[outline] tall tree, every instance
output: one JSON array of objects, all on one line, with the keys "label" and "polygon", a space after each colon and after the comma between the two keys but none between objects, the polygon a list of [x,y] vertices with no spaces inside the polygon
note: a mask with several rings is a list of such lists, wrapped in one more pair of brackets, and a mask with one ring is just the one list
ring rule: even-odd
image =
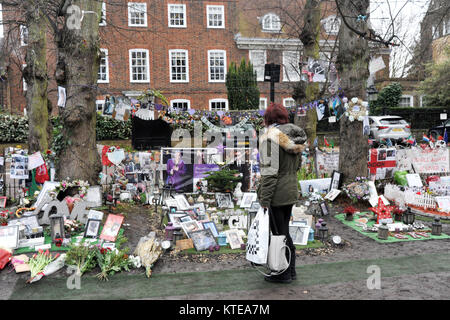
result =
[{"label": "tall tree", "polygon": [[[338,36],[339,42],[339,47],[337,59],[337,65],[340,76],[341,86],[348,98],[357,97],[363,99],[366,97],[366,83],[369,76],[368,66],[369,60],[369,48],[367,39],[360,34],[369,34],[367,24],[359,22],[356,18],[345,18],[348,17],[358,17],[359,15],[368,16],[369,0],[336,0],[337,7],[340,17],[344,22],[341,26]],[[340,121],[340,144],[339,169],[343,175],[344,181],[354,180],[355,177],[363,177],[367,176],[367,158],[369,147],[367,141],[367,136],[363,136],[363,122],[355,120],[352,123],[347,116],[343,116]]]},{"label": "tall tree", "polygon": [[24,2],[25,20],[27,22],[28,36],[28,44],[26,56],[26,66],[24,70],[24,75],[27,85],[26,100],[27,98],[27,109],[29,117],[29,127],[28,144],[31,152],[40,151],[45,151],[49,145],[49,110],[49,106],[51,106],[47,93],[48,83],[47,54],[47,24],[45,16],[45,5],[43,0],[32,0]]},{"label": "tall tree", "polygon": [[229,106],[230,110],[239,110],[258,109],[259,105],[259,99],[260,93],[257,85],[256,74],[251,63],[247,62],[243,57],[239,66],[232,62],[229,67],[226,78],[226,83]]},{"label": "tall tree", "polygon": [[57,36],[58,52],[58,59],[56,77],[58,85],[66,88],[67,100],[65,107],[60,109],[60,114],[63,125],[63,140],[66,145],[59,154],[59,162],[57,168],[58,176],[62,179],[67,177],[86,180],[93,184],[97,183],[99,173],[101,169],[101,164],[96,145],[96,113],[95,106],[96,92],[95,88],[98,72],[100,55],[99,44],[99,19],[101,15],[101,2],[89,0],[66,0],[61,11],[64,17],[65,23]]}]

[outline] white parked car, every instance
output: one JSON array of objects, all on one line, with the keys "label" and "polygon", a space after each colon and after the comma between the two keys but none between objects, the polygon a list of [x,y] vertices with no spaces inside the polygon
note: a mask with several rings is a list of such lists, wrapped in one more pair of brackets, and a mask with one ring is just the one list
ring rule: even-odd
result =
[{"label": "white parked car", "polygon": [[400,116],[391,116],[388,115],[384,116],[369,116],[370,132],[370,136],[377,141],[390,138],[392,142],[399,142],[403,140],[408,138],[411,134],[410,128],[410,124]]}]

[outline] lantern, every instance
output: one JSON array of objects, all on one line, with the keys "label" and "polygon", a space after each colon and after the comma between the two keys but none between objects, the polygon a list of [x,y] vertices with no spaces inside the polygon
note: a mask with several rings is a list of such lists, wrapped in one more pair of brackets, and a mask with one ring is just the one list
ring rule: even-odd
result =
[{"label": "lantern", "polygon": [[165,240],[172,241],[173,241],[173,237],[175,229],[172,222],[168,222],[168,224],[165,229]]},{"label": "lantern", "polygon": [[324,241],[328,240],[328,227],[326,226],[326,222],[322,222],[320,227],[319,230],[319,238],[322,242],[326,242]]},{"label": "lantern", "polygon": [[442,224],[439,217],[437,217],[432,224],[432,230],[431,234],[436,236],[440,236],[442,232]]},{"label": "lantern", "polygon": [[182,240],[183,238],[183,233],[178,231],[174,231],[173,234],[173,239],[172,243],[173,247],[175,247],[178,240]]},{"label": "lantern", "polygon": [[310,228],[308,240],[308,242],[313,241],[314,241],[314,233],[315,235],[314,229]]},{"label": "lantern", "polygon": [[387,240],[388,238],[389,229],[386,222],[383,222],[382,225],[380,225],[378,229],[378,233],[377,237],[382,240]]},{"label": "lantern", "polygon": [[412,212],[410,207],[408,207],[406,211],[402,214],[402,222],[408,225],[409,225],[413,224],[415,220],[415,216],[414,212]]},{"label": "lantern", "polygon": [[315,233],[316,239],[320,239],[319,234],[319,230],[323,221],[323,219],[318,219],[318,221],[315,226]]}]

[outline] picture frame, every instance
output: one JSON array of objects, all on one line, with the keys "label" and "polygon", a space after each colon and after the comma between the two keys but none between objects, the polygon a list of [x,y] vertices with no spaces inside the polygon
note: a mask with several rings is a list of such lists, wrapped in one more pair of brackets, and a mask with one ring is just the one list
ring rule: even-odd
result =
[{"label": "picture frame", "polygon": [[315,189],[318,193],[323,193],[325,194],[329,192],[329,187],[331,183],[331,178],[324,178],[320,179],[304,180],[299,180],[301,191],[303,197],[306,197],[313,193]]},{"label": "picture frame", "polygon": [[290,224],[289,227],[289,233],[291,237],[294,244],[299,245],[307,245],[310,229],[310,227],[306,225],[294,225]]},{"label": "picture frame", "polygon": [[210,246],[214,246],[217,245],[216,239],[215,239],[211,230],[209,229],[205,229],[196,231],[189,233],[189,238],[192,239],[194,247],[197,251],[203,251],[208,250]]},{"label": "picture frame", "polygon": [[168,213],[170,223],[171,221],[173,225],[176,228],[181,228],[181,217],[189,216],[184,213],[175,213],[169,212],[171,213]]},{"label": "picture frame", "polygon": [[181,217],[180,216],[180,221],[181,223],[195,220],[196,219],[193,219],[191,215],[187,214],[185,215]]},{"label": "picture frame", "polygon": [[207,222],[202,222],[203,229],[207,229],[211,230],[212,233],[214,237],[218,237],[219,233],[217,229],[217,227],[214,221],[205,221]]},{"label": "picture frame", "polygon": [[240,206],[242,208],[250,208],[253,202],[255,202],[257,199],[257,194],[253,192],[247,192],[243,194],[243,195]]},{"label": "picture frame", "polygon": [[174,195],[174,199],[176,200],[177,204],[177,208],[180,210],[189,210],[191,207],[184,194],[176,194],[178,195]]},{"label": "picture frame", "polygon": [[178,203],[175,199],[171,198],[168,198],[164,200],[166,206],[170,208],[171,208],[175,207],[178,211]]},{"label": "picture frame", "polygon": [[261,207],[260,203],[258,201],[254,201],[254,203],[253,201],[249,209],[249,212],[257,212]]},{"label": "picture frame", "polygon": [[4,208],[6,207],[7,197],[5,196],[1,196],[0,199],[0,208]]},{"label": "picture frame", "polygon": [[189,221],[183,222],[181,223],[181,227],[186,235],[190,238],[189,233],[192,232],[200,230],[204,229],[203,228],[196,220],[191,220],[193,221]]},{"label": "picture frame", "polygon": [[231,249],[239,249],[244,242],[243,242],[242,238],[239,233],[239,230],[237,229],[231,229],[226,231],[225,232],[227,240],[227,241],[230,245]]},{"label": "picture frame", "polygon": [[62,216],[58,216],[54,215],[49,217],[50,221],[51,237],[52,241],[56,241],[54,240],[60,238],[64,239],[65,238],[64,221],[64,217]]},{"label": "picture frame", "polygon": [[331,189],[325,197],[324,199],[331,200],[329,201],[334,201],[336,198],[341,192],[341,190],[335,189]]},{"label": "picture frame", "polygon": [[195,208],[193,209],[197,209],[200,213],[206,213],[205,203],[204,205],[204,203],[195,203],[193,207]]},{"label": "picture frame", "polygon": [[329,215],[329,208],[326,202],[324,201],[319,203],[319,206],[321,210],[322,215],[324,216]]},{"label": "picture frame", "polygon": [[14,225],[10,226],[4,226],[0,227],[0,247],[5,248],[14,249],[18,248],[19,244],[19,226],[17,225]]},{"label": "picture frame", "polygon": [[84,235],[85,238],[97,238],[99,233],[99,231],[101,224],[101,220],[95,219],[89,219],[86,224]]},{"label": "picture frame", "polygon": [[215,193],[215,198],[217,203],[217,207],[220,209],[228,208],[229,209],[233,209],[234,207],[234,206],[231,195],[230,193]]},{"label": "picture frame", "polygon": [[335,170],[334,169],[331,176],[331,180],[330,185],[328,191],[330,191],[333,189],[334,189],[338,190],[340,186],[341,182],[341,178],[342,174],[339,172]]},{"label": "picture frame", "polygon": [[113,214],[109,214],[107,218],[104,226],[101,233],[100,238],[101,239],[106,241],[115,242],[119,233],[122,224],[124,219],[124,217],[120,215]]}]

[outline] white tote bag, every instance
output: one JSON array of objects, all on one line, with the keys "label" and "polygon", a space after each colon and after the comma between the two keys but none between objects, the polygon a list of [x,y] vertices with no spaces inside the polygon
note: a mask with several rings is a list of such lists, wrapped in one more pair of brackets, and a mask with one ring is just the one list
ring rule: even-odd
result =
[{"label": "white tote bag", "polygon": [[260,208],[248,232],[246,251],[246,258],[247,260],[256,264],[260,264],[265,265],[267,262],[269,246],[270,227],[269,224],[269,213],[265,212],[263,208]]}]

